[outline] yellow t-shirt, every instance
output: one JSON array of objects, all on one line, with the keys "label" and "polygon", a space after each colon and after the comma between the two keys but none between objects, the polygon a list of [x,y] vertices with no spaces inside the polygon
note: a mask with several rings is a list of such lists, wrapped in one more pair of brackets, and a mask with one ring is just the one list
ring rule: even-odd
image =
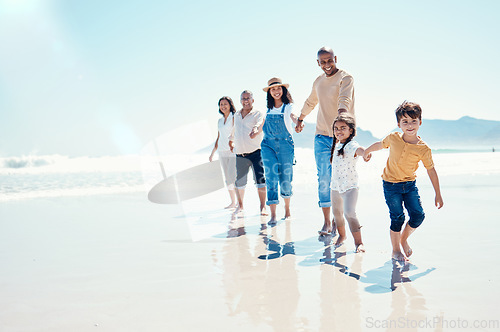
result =
[{"label": "yellow t-shirt", "polygon": [[418,168],[419,161],[422,161],[425,168],[430,169],[434,167],[431,150],[419,137],[418,143],[414,144],[406,143],[402,138],[402,133],[398,132],[394,132],[385,137],[382,141],[383,148],[390,148],[389,156],[382,175],[383,180],[390,182],[399,182],[414,181],[416,177],[415,173]]}]

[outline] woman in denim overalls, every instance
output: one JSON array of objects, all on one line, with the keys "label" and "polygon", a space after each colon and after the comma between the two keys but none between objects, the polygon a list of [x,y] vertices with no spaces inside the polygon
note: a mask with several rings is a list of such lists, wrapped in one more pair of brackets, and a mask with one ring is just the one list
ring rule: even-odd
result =
[{"label": "woman in denim overalls", "polygon": [[287,89],[289,85],[282,83],[281,79],[277,78],[271,78],[268,82],[268,86],[263,89],[267,94],[267,104],[268,108],[263,128],[264,136],[261,146],[261,153],[265,171],[267,191],[267,200],[266,204],[269,205],[271,212],[271,218],[269,224],[276,224],[276,206],[279,202],[278,195],[278,185],[280,188],[280,193],[285,202],[285,215],[284,220],[290,218],[290,198],[292,195],[292,184],[293,172],[292,167],[294,160],[294,144],[291,132],[292,133],[294,126],[292,122],[296,124],[298,118],[292,112],[292,99],[290,94]]}]

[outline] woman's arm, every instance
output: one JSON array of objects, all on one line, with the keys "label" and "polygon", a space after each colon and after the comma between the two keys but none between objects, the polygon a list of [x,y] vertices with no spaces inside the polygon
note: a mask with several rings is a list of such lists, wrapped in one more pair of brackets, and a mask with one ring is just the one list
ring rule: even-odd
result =
[{"label": "woman's arm", "polygon": [[215,142],[214,147],[210,155],[209,160],[211,162],[212,162],[213,156],[218,147],[218,142],[220,135],[220,133],[218,133],[218,136]]}]

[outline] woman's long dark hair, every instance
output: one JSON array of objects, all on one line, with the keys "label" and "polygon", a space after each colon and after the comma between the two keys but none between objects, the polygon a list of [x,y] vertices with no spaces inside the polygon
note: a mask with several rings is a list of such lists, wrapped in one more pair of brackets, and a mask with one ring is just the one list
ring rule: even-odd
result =
[{"label": "woman's long dark hair", "polygon": [[[282,88],[283,94],[282,92],[281,100],[284,104],[288,104],[293,103],[293,100],[290,93],[286,87],[285,86],[281,86]],[[275,104],[275,101],[270,92],[270,88],[267,92],[267,108],[270,109],[274,108]]]},{"label": "woman's long dark hair", "polygon": [[219,108],[219,113],[223,115],[225,114],[220,110],[220,102],[223,100],[229,101],[228,102],[230,106],[230,112],[234,114],[236,111],[234,104],[231,98],[227,96],[224,96],[220,98],[218,102]]},{"label": "woman's long dark hair", "polygon": [[[347,143],[348,143],[355,137],[356,133],[356,125],[354,117],[350,115],[342,113],[343,114],[338,115],[334,121],[332,127],[334,131],[335,124],[338,122],[343,122],[347,124],[350,129],[352,129],[352,131],[351,135],[347,138],[345,142],[339,150],[338,153],[339,156],[344,156],[344,148]],[[332,163],[333,158],[337,141],[337,140],[334,134],[333,138],[333,142],[331,152],[330,163]]]}]

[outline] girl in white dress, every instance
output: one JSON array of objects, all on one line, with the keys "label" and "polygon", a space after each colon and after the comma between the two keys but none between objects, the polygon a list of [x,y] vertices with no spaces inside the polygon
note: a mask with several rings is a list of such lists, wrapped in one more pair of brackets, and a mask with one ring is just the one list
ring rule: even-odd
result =
[{"label": "girl in white dress", "polygon": [[219,111],[222,115],[218,122],[218,136],[215,142],[214,147],[209,158],[210,163],[212,161],[215,151],[218,150],[219,158],[224,174],[226,186],[228,190],[231,201],[229,205],[225,207],[226,209],[237,208],[237,202],[234,184],[236,179],[236,155],[230,150],[229,143],[229,138],[234,131],[234,120],[233,116],[236,110],[233,102],[230,97],[225,96],[220,98],[218,103],[219,107]]},{"label": "girl in white dress", "polygon": [[359,156],[363,157],[365,149],[352,139],[356,134],[356,126],[354,118],[350,115],[342,113],[333,122],[334,138],[331,152],[332,174],[331,191],[333,214],[339,237],[337,238],[336,246],[342,245],[346,237],[345,224],[346,218],[355,242],[356,252],[365,252],[361,236],[361,226],[357,218],[355,209],[358,197],[359,186],[358,185],[358,175],[356,169],[356,163]]}]

